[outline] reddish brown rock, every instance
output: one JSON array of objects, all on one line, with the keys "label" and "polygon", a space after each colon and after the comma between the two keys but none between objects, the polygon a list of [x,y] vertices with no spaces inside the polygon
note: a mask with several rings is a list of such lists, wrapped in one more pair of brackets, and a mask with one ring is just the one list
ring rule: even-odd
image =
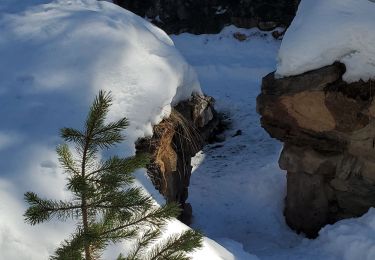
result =
[{"label": "reddish brown rock", "polygon": [[263,127],[271,136],[284,142],[284,148],[281,154],[279,162],[280,167],[287,171],[287,193],[285,209],[286,222],[295,230],[306,233],[310,237],[315,237],[322,226],[332,223],[344,218],[360,216],[375,204],[375,107],[373,99],[375,94],[375,81],[359,82],[348,84],[341,79],[346,67],[342,64],[336,63],[332,65],[296,76],[276,79],[272,72],[263,79],[262,91],[257,100],[257,109],[261,116],[261,123]]}]

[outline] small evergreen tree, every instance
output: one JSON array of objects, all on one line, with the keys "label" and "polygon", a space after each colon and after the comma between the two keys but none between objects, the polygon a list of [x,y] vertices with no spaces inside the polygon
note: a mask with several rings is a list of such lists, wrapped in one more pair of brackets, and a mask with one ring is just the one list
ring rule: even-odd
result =
[{"label": "small evergreen tree", "polygon": [[111,123],[105,123],[105,119],[112,101],[110,94],[101,91],[93,103],[88,114],[83,131],[65,127],[61,131],[61,135],[64,140],[75,144],[76,156],[71,151],[66,143],[57,147],[59,160],[67,175],[67,189],[72,192],[73,198],[68,201],[44,199],[32,192],[25,193],[25,200],[30,206],[24,214],[26,222],[33,225],[48,221],[53,218],[63,221],[70,219],[77,221],[75,233],[61,244],[50,259],[77,260],[81,259],[90,260],[99,259],[103,251],[109,244],[132,239],[136,242],[132,251],[118,257],[119,260],[142,259],[154,260],[159,259],[190,259],[186,254],[193,251],[201,246],[202,237],[198,232],[190,230],[179,234],[170,236],[165,239],[161,239],[161,231],[167,221],[179,215],[178,205],[170,204],[159,207],[154,204],[152,198],[144,193],[140,188],[133,185],[134,179],[132,172],[138,168],[145,167],[148,160],[146,155],[138,155],[128,158],[112,157],[104,161],[98,160],[98,154],[100,150],[109,148],[125,139],[121,132],[129,125],[126,117]]}]

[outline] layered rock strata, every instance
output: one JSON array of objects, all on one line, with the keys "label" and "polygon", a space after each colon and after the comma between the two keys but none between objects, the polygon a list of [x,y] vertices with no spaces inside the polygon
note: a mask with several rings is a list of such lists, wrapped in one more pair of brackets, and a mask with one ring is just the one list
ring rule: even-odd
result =
[{"label": "layered rock strata", "polygon": [[165,119],[159,124],[154,126],[154,133],[152,137],[139,140],[136,146],[138,152],[146,152],[151,154],[151,163],[147,166],[148,174],[157,190],[164,196],[167,202],[176,202],[180,204],[183,211],[180,218],[185,224],[190,224],[192,213],[192,209],[190,204],[186,203],[188,196],[188,190],[192,168],[191,163],[191,159],[196,153],[202,149],[204,145],[216,131],[219,121],[217,114],[214,109],[214,101],[211,97],[203,96],[195,96],[190,100],[182,102],[173,108],[172,112],[169,118]]},{"label": "layered rock strata", "polygon": [[360,216],[375,204],[375,81],[347,83],[342,80],[342,76],[345,72],[345,65],[338,63],[296,76],[277,79],[273,72],[263,79],[261,92],[257,100],[257,109],[261,116],[261,123],[263,127],[272,137],[276,138],[285,144],[279,160],[280,167],[287,171],[287,194],[285,208],[285,215],[287,223],[295,230],[306,233],[310,237],[315,237],[322,226],[333,223],[341,219]]}]

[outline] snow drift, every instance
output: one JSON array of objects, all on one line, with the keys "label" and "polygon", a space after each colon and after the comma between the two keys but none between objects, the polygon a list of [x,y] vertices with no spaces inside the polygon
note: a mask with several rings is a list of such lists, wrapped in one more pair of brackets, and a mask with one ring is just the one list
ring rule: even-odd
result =
[{"label": "snow drift", "polygon": [[356,259],[370,260],[375,258],[375,239],[374,235],[375,229],[375,209],[370,209],[368,213],[361,217],[356,219],[348,219],[340,221],[332,225],[328,225],[320,231],[319,236],[316,240],[311,240],[305,239],[298,247],[292,248],[287,252],[281,252],[270,259],[296,259],[313,260],[317,259],[328,260],[358,260]]},{"label": "snow drift", "polygon": [[365,0],[302,0],[294,20],[285,35],[279,52],[278,63],[276,74],[279,76],[290,76],[299,74],[331,64],[336,61],[340,61],[346,65],[347,71],[342,78],[348,82],[353,82],[361,79],[365,81],[375,78],[375,15],[375,1]]},{"label": "snow drift", "polygon": [[[0,131],[0,259],[45,259],[70,232],[73,227],[67,223],[47,223],[33,228],[25,224],[22,216],[26,206],[22,201],[24,191],[31,190],[43,196],[59,199],[69,196],[64,190],[65,182],[55,154],[55,148],[61,141],[58,135],[60,128],[66,126],[80,128],[91,102],[100,89],[111,91],[114,98],[114,104],[111,108],[109,121],[127,116],[131,124],[126,132],[127,142],[119,151],[120,155],[134,153],[134,141],[138,138],[152,134],[152,125],[157,123],[169,115],[172,105],[191,96],[192,92],[201,93],[200,86],[194,71],[175,48],[171,39],[161,30],[139,17],[108,2],[99,2],[95,0],[59,0],[51,2],[42,0],[24,1],[5,0],[0,2],[0,102],[1,106],[0,113],[1,120]],[[206,240],[205,248],[196,254],[211,255],[220,259],[220,255],[231,255],[226,250],[212,241]],[[114,258],[119,250],[106,253],[105,258]],[[186,228],[177,222],[173,230]]]},{"label": "snow drift", "polygon": [[[168,115],[170,104],[190,97],[193,91],[200,92],[199,84],[193,71],[181,56],[168,36],[161,30],[137,16],[109,3],[90,0],[77,0],[73,1],[61,0],[48,4],[31,7],[24,12],[3,14],[0,21],[2,35],[0,39],[0,54],[2,58],[0,62],[0,97],[12,110],[5,113],[9,116],[18,116],[14,123],[25,121],[21,117],[29,118],[26,114],[33,115],[34,121],[38,122],[44,118],[35,118],[35,114],[39,117],[45,117],[47,112],[55,119],[62,115],[80,114],[81,108],[85,108],[99,89],[109,90],[113,92],[116,102],[111,113],[112,117],[125,115],[130,119],[132,131],[138,130],[136,135],[151,134],[151,125],[159,122],[163,116]],[[23,104],[14,108],[17,100]],[[52,112],[55,108],[61,110]],[[42,110],[44,113],[35,113]],[[44,109],[48,107],[49,112]],[[68,106],[70,113],[66,110]]]}]

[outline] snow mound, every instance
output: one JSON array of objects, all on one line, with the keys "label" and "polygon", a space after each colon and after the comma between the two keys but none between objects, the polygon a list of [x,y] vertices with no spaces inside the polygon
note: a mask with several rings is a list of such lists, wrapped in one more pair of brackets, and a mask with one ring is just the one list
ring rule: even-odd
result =
[{"label": "snow mound", "polygon": [[313,260],[318,259],[341,260],[354,260],[358,259],[365,260],[370,260],[375,259],[375,209],[371,208],[368,213],[361,217],[360,218],[343,220],[332,225],[328,225],[320,231],[319,236],[316,240],[309,240],[305,239],[300,246],[292,250],[285,255],[283,254],[279,255],[277,259],[300,259]]},{"label": "snow mound", "polygon": [[346,82],[353,82],[361,79],[365,81],[375,78],[375,5],[374,1],[366,0],[302,0],[297,13],[296,17],[287,31],[282,42],[278,57],[278,64],[276,73],[279,77],[296,75],[334,63],[336,61],[340,61],[346,65],[347,70],[343,77]]},{"label": "snow mound", "polygon": [[[61,141],[58,135],[61,127],[81,127],[93,99],[99,90],[111,91],[115,102],[110,111],[109,121],[127,116],[131,126],[126,130],[127,142],[120,150],[119,155],[128,155],[134,153],[134,141],[138,138],[152,134],[152,125],[158,123],[164,117],[169,115],[172,105],[191,96],[193,92],[202,93],[195,73],[176,49],[171,39],[161,30],[139,17],[111,3],[92,0],[32,0],[24,1],[0,0],[0,115],[2,123],[0,125],[0,259],[47,259],[57,246],[72,230],[72,224],[53,222],[34,227],[25,224],[22,216],[26,208],[23,199],[23,193],[30,190],[48,198],[63,199],[69,196],[64,189],[65,181],[56,156],[55,148]],[[113,259],[117,255],[113,255],[107,259]]]},{"label": "snow mound", "polygon": [[344,220],[331,226],[327,226],[320,231],[319,237],[313,244],[324,249],[325,251],[339,259],[347,260],[354,259],[361,259],[366,260],[375,259],[375,209],[371,208],[367,214],[360,218]]},{"label": "snow mound", "polygon": [[[31,117],[42,125],[53,118],[84,115],[82,108],[86,109],[100,89],[112,91],[115,101],[111,114],[111,119],[126,115],[131,123],[132,142],[136,137],[152,134],[152,124],[157,123],[170,112],[170,105],[190,97],[192,92],[200,92],[199,84],[194,72],[175,48],[173,42],[164,32],[143,19],[108,2],[100,2],[93,0],[60,0],[47,4],[34,6],[27,0],[29,7],[24,11],[3,14],[0,19],[1,34],[0,41],[0,99],[10,108],[2,111],[9,117],[17,117],[10,126],[14,126],[21,121],[29,122]],[[11,10],[16,10],[27,4],[13,3]],[[5,0],[3,8],[7,5]],[[22,105],[16,108],[16,104]]]}]

